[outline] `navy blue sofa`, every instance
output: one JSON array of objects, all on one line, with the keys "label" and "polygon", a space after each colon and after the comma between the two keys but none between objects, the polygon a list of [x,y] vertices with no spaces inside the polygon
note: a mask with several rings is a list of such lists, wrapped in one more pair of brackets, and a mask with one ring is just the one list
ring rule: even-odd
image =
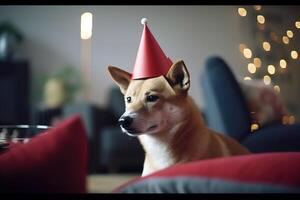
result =
[{"label": "navy blue sofa", "polygon": [[246,105],[246,102],[241,89],[234,75],[225,61],[221,58],[217,56],[212,56],[207,59],[204,64],[204,68],[200,76],[200,84],[202,88],[203,97],[205,105],[204,115],[208,126],[213,129],[219,132],[232,137],[237,140],[249,149],[252,153],[272,152],[295,151],[300,151],[300,124],[288,125],[283,125],[279,123],[270,124],[264,127],[262,127],[254,133],[251,133],[251,122],[250,113]]}]

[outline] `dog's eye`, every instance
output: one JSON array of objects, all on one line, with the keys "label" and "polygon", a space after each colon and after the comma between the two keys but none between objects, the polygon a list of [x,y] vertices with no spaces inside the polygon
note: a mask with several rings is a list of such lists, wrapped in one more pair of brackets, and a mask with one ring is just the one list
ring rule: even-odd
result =
[{"label": "dog's eye", "polygon": [[146,101],[149,102],[154,102],[158,100],[160,98],[157,96],[153,95],[149,95],[148,97],[147,95]]},{"label": "dog's eye", "polygon": [[131,97],[127,97],[126,99],[128,104],[129,103],[131,102]]}]

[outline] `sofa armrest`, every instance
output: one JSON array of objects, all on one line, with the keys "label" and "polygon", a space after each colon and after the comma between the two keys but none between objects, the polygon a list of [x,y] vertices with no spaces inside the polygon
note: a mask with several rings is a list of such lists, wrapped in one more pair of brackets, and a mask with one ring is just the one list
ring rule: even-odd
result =
[{"label": "sofa armrest", "polygon": [[247,108],[246,102],[242,93],[241,89],[238,84],[234,76],[229,67],[220,57],[215,56],[207,59],[205,63],[203,72],[200,78],[201,84],[200,84],[203,88],[203,95],[205,106],[205,113],[207,122],[209,127],[217,131],[228,135],[239,141],[241,141],[250,131],[251,121],[249,112]]}]

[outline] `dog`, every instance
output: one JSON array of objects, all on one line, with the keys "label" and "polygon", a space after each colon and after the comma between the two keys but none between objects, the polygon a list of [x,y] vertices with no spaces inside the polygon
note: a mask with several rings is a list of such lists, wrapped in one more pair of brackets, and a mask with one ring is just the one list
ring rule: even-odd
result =
[{"label": "dog", "polygon": [[230,137],[220,134],[210,129],[206,126],[199,110],[192,98],[187,94],[190,87],[190,76],[183,60],[179,60],[170,67],[167,75],[151,78],[131,80],[131,74],[119,68],[112,66],[108,66],[108,70],[111,77],[119,87],[124,96],[126,107],[125,113],[120,117],[119,122],[122,131],[130,136],[134,136],[138,138],[145,152],[145,158],[143,168],[142,177],[154,172],[176,164],[205,159],[237,155],[243,155],[251,153],[246,148]]}]

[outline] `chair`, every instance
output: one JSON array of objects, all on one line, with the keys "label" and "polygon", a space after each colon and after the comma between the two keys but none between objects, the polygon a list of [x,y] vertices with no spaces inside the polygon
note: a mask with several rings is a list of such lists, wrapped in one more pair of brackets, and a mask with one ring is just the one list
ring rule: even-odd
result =
[{"label": "chair", "polygon": [[239,85],[234,75],[225,61],[221,58],[217,56],[213,56],[205,60],[203,72],[200,76],[200,86],[202,87],[203,97],[205,105],[205,116],[207,124],[209,127],[219,132],[230,136],[238,141],[248,148],[252,153],[269,152],[296,151],[300,151],[300,124],[288,125],[284,125],[277,123],[262,127],[253,133],[251,133],[251,119],[250,112],[247,107],[245,98]]},{"label": "chair", "polygon": [[62,107],[62,116],[64,119],[69,117],[75,114],[79,114],[81,117],[85,126],[87,132],[87,136],[89,145],[89,173],[96,173],[100,171],[99,163],[101,158],[98,153],[98,149],[102,147],[100,145],[98,142],[100,136],[99,133],[102,127],[111,124],[110,118],[111,114],[109,111],[96,105],[89,103],[74,103],[68,104]]},{"label": "chair", "polygon": [[123,96],[120,91],[118,87],[112,87],[109,92],[108,105],[108,110],[112,115],[110,119],[111,122],[112,123],[102,127],[99,134],[98,143],[99,143],[98,154],[101,159],[100,164],[103,168],[108,169],[109,172],[142,172],[144,157],[144,152],[137,138],[128,136],[122,132],[118,124],[118,119],[123,113],[125,109],[125,104]]}]

